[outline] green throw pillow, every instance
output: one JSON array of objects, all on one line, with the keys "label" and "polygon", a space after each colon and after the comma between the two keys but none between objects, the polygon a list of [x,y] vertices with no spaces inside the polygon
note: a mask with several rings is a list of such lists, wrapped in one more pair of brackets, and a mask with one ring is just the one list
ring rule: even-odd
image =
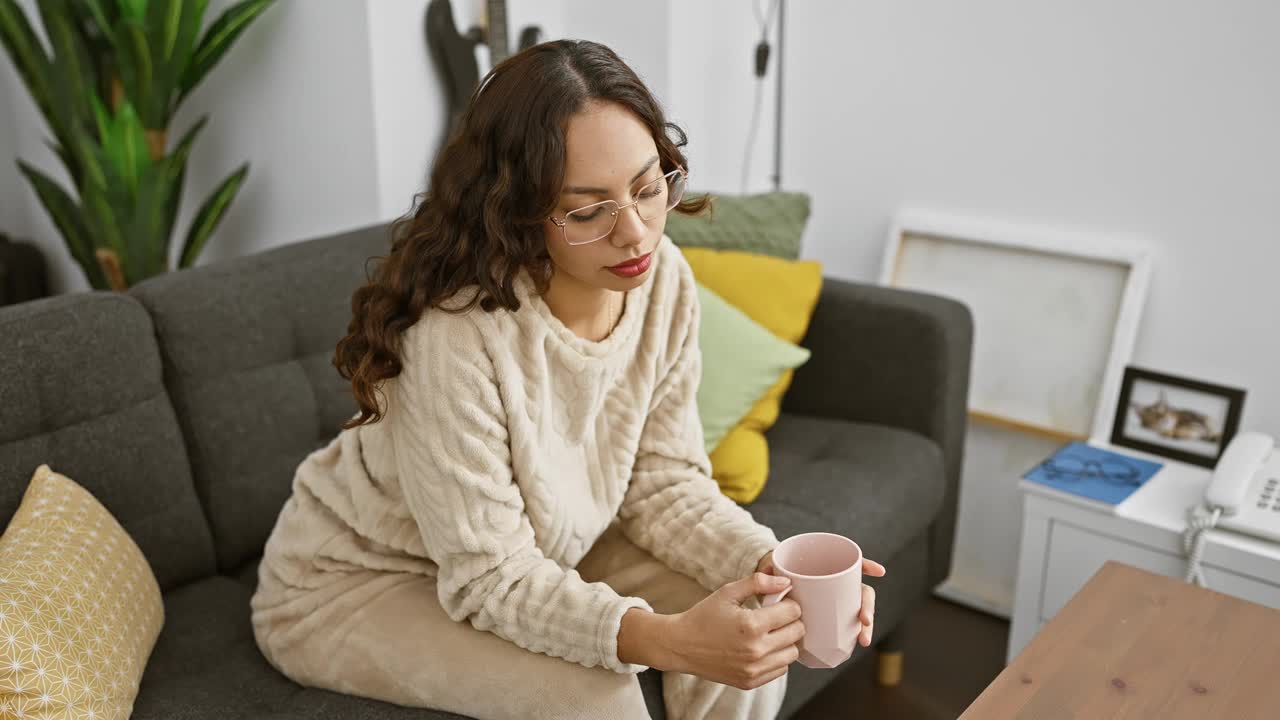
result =
[{"label": "green throw pillow", "polygon": [[[810,212],[810,199],[807,194],[794,192],[773,192],[749,195],[721,195],[713,193],[713,212],[697,216],[687,216],[677,213],[669,213],[665,231],[676,245],[683,246],[738,250],[770,255],[793,260],[799,257],[803,232]],[[690,191],[689,197],[703,194]]]},{"label": "green throw pillow", "polygon": [[707,451],[711,452],[725,436],[778,380],[785,371],[799,367],[810,357],[810,351],[779,338],[716,294],[698,283],[701,316],[699,341],[702,358],[702,374],[696,397]]}]

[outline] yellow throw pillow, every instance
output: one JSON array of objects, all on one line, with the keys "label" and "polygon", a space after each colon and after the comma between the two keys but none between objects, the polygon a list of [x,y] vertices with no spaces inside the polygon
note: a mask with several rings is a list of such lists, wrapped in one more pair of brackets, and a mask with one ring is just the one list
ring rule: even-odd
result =
[{"label": "yellow throw pillow", "polygon": [[[796,345],[804,337],[820,294],[822,282],[822,266],[817,261],[796,261],[747,252],[686,247],[682,250],[698,281],[781,339]],[[763,433],[777,421],[782,400],[794,373],[788,369],[710,453],[714,477],[724,493],[740,503],[750,503],[756,499],[765,486],[768,472],[768,449]]]},{"label": "yellow throw pillow", "polygon": [[142,552],[110,513],[82,486],[42,465],[36,471],[18,509],[0,541],[0,717],[128,719],[149,656],[163,624],[163,606],[159,586]]}]

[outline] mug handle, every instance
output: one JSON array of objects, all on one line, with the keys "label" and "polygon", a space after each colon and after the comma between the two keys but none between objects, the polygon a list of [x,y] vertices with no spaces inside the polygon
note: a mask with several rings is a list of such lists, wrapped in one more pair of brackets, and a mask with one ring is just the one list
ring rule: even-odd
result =
[{"label": "mug handle", "polygon": [[781,591],[763,596],[761,602],[761,607],[767,607],[775,604],[780,601],[793,589],[794,585],[790,585]]}]

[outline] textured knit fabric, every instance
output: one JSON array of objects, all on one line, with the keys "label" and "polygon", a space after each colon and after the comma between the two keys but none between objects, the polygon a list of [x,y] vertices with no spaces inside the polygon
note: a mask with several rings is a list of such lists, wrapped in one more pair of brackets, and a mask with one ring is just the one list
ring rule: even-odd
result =
[{"label": "textured knit fabric", "polygon": [[[518,311],[428,312],[402,335],[403,372],[383,386],[388,412],[382,421],[347,430],[305,459],[296,472],[292,495],[266,545],[263,564],[289,585],[307,588],[309,568],[408,571],[436,577],[439,603],[452,620],[465,621],[527,649],[593,667],[634,674],[647,668],[617,658],[617,637],[622,615],[632,607],[653,610],[645,599],[620,595],[604,582],[585,582],[574,568],[614,519],[629,540],[709,590],[750,574],[761,557],[778,544],[774,533],[721,493],[711,478],[695,401],[700,368],[697,291],[693,275],[680,253],[664,238],[647,282],[628,293],[621,319],[608,337],[598,343],[578,337],[554,316],[524,273],[517,278]],[[270,605],[270,598],[255,597],[255,607]]]}]

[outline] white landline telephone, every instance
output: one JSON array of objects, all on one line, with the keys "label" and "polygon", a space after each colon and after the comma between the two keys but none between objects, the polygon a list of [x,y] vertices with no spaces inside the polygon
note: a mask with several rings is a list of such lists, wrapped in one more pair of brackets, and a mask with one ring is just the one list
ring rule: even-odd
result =
[{"label": "white landline telephone", "polygon": [[1187,581],[1205,585],[1200,565],[1206,531],[1214,527],[1280,542],[1280,456],[1271,437],[1257,432],[1243,432],[1234,437],[1220,458],[1206,491],[1204,504],[1189,510],[1188,527],[1184,536],[1184,549],[1188,557]]}]

